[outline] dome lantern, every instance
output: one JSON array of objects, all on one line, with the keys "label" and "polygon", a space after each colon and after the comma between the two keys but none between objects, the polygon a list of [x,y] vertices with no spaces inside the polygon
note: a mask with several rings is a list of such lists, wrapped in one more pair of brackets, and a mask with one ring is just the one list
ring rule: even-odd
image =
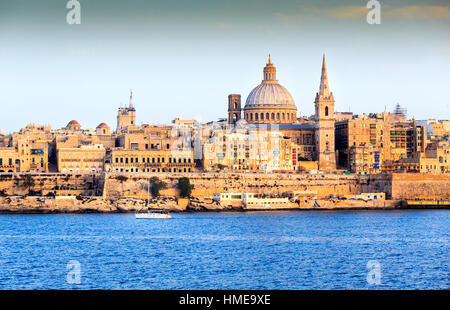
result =
[{"label": "dome lantern", "polygon": [[264,68],[263,82],[267,82],[268,83],[273,82],[271,83],[276,83],[278,82],[276,79],[276,67],[272,64],[271,60],[271,56],[269,53],[269,57],[268,62]]}]

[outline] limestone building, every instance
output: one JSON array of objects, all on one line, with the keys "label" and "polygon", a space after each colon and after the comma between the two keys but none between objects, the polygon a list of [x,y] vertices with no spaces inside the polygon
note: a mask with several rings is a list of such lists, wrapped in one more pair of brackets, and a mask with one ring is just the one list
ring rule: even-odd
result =
[{"label": "limestone building", "polygon": [[20,171],[20,160],[18,159],[18,155],[16,149],[13,147],[0,147],[0,173],[3,172],[13,172]]},{"label": "limestone building", "polygon": [[195,170],[194,154],[192,150],[164,150],[160,149],[148,150],[138,150],[118,148],[113,148],[106,154],[106,161],[105,170],[111,172],[137,172],[141,173],[146,172],[175,172],[179,173],[184,172],[191,172]]},{"label": "limestone building", "polygon": [[257,172],[261,171],[270,172],[283,172],[295,170],[295,158],[292,158],[292,152],[297,146],[291,142],[290,138],[283,135],[281,131],[277,130],[268,130],[255,126],[250,125],[243,119],[237,121],[236,126],[221,126],[221,124],[216,124],[217,127],[211,130],[209,139],[203,142],[203,168],[207,171],[230,170],[237,172]]},{"label": "limestone building", "polygon": [[58,172],[65,173],[100,173],[104,171],[105,149],[102,145],[82,145],[77,147],[63,148],[57,148],[57,158]]},{"label": "limestone building", "polygon": [[[413,120],[407,121],[400,121],[394,113],[385,112],[376,114],[364,115],[355,115],[354,118],[336,122],[335,127],[336,138],[335,139],[340,167],[355,171],[380,171],[385,172],[396,171],[403,167],[409,170],[415,170],[417,166],[409,168],[410,159],[417,157],[419,153],[424,152],[426,148],[427,141],[426,136],[426,128],[418,124]],[[369,154],[371,147],[376,148],[375,152],[379,152],[379,162],[370,163],[375,166],[367,168],[354,166],[360,162],[354,160],[358,148],[368,150]],[[382,170],[377,170],[379,165]],[[396,164],[400,159],[402,162]]]}]

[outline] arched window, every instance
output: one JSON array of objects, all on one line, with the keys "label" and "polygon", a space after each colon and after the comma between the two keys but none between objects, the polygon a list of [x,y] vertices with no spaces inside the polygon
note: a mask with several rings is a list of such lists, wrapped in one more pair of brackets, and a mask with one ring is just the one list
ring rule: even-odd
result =
[{"label": "arched window", "polygon": [[329,143],[327,140],[326,145],[326,150],[328,153],[329,149]]},{"label": "arched window", "polygon": [[266,119],[269,120],[269,113],[266,113]]},{"label": "arched window", "polygon": [[255,113],[255,120],[258,120],[258,113]]},{"label": "arched window", "polygon": [[282,119],[285,120],[285,113],[282,113]]},{"label": "arched window", "polygon": [[260,113],[260,119],[263,120],[264,120],[264,113]]},{"label": "arched window", "polygon": [[274,120],[275,118],[275,114],[273,112],[271,115],[271,119]]},{"label": "arched window", "polygon": [[277,113],[277,120],[281,119],[280,118],[280,113]]},{"label": "arched window", "polygon": [[250,113],[250,120],[253,120],[253,113]]},{"label": "arched window", "polygon": [[287,120],[291,119],[290,118],[290,114],[288,112],[287,114]]},{"label": "arched window", "polygon": [[328,110],[328,106],[326,106],[325,109],[325,116],[328,116],[329,112]]},{"label": "arched window", "polygon": [[238,104],[236,101],[234,104],[234,109],[238,109]]}]

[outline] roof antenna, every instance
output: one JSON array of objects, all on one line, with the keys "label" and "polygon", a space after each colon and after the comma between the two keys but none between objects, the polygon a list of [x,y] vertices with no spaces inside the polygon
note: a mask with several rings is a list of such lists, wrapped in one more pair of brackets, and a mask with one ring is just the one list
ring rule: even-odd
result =
[{"label": "roof antenna", "polygon": [[129,108],[133,108],[133,92],[131,88],[130,91],[130,95],[129,104]]}]

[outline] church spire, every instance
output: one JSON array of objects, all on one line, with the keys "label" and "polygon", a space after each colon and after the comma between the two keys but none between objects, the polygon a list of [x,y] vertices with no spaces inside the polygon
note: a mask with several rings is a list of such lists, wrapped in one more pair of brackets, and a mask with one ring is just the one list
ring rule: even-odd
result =
[{"label": "church spire", "polygon": [[319,95],[324,97],[328,97],[330,95],[329,88],[327,73],[326,67],[325,54],[323,54],[323,58],[322,69],[320,86]]}]

